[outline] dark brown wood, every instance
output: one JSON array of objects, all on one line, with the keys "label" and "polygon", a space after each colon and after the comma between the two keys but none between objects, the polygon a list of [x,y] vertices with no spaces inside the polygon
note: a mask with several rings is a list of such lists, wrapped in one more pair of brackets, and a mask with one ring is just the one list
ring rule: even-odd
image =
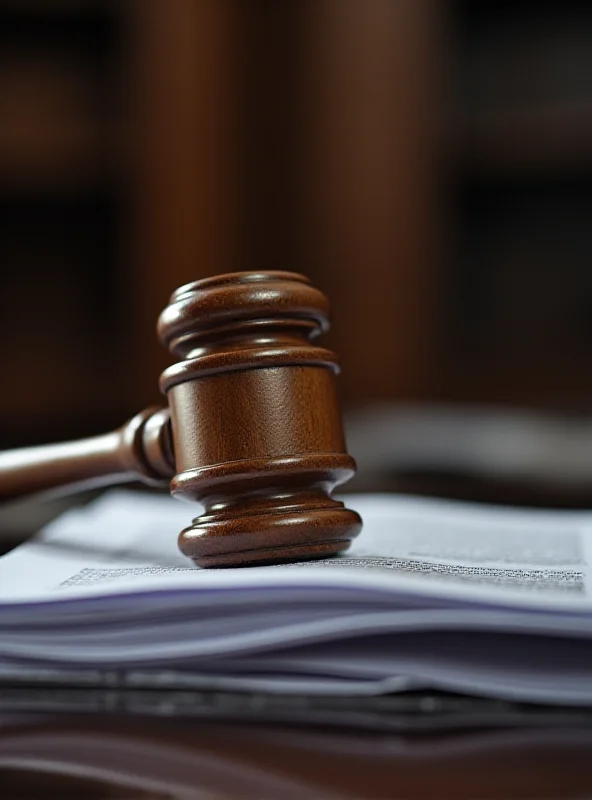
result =
[{"label": "dark brown wood", "polygon": [[206,512],[180,534],[179,548],[200,566],[223,566],[320,557],[344,551],[361,528],[360,516],[329,496],[333,489],[353,476],[356,464],[346,451],[334,380],[339,368],[333,352],[311,344],[312,339],[329,328],[327,299],[302,274],[279,272],[231,273],[187,284],[175,292],[159,320],[158,329],[162,342],[181,360],[161,375],[160,388],[167,395],[170,411],[148,409],[116,432],[78,442],[0,453],[0,500],[53,489],[67,490],[132,480],[169,484],[173,495],[203,504]]},{"label": "dark brown wood", "polygon": [[0,501],[8,501],[29,495],[70,493],[89,488],[138,480],[151,485],[166,485],[174,473],[174,461],[171,444],[169,412],[165,409],[149,409],[138,414],[118,430],[102,435],[78,441],[12,450],[0,454]]},{"label": "dark brown wood", "polygon": [[180,535],[180,548],[200,566],[219,566],[283,559],[296,559],[334,554],[346,549],[361,527],[359,516],[331,498],[329,492],[354,474],[355,462],[346,452],[335,389],[336,358],[332,352],[312,345],[309,340],[328,328],[328,300],[301,275],[286,272],[233,273],[192,283],[176,291],[159,321],[160,337],[173,353],[185,359],[163,372],[160,388],[167,394],[171,413],[177,473],[171,484],[172,494],[204,503],[206,513]]},{"label": "dark brown wood", "polygon": [[[336,711],[331,713],[325,727],[321,727],[313,698],[251,698],[251,720],[261,713],[263,720],[241,721],[239,715],[249,700],[217,694],[210,713],[197,711],[194,719],[188,718],[198,701],[186,691],[175,702],[192,704],[175,718],[164,716],[162,709],[170,707],[170,695],[163,695],[159,713],[136,716],[151,703],[144,693],[127,690],[128,694],[109,692],[110,712],[19,717],[11,714],[4,721],[0,743],[0,780],[5,798],[35,800],[45,797],[66,800],[113,798],[132,800],[172,797],[196,798],[204,796],[251,800],[255,798],[310,798],[362,800],[400,798],[419,800],[495,800],[587,798],[592,790],[590,729],[584,711],[542,711],[544,722],[528,724],[525,709],[523,724],[516,728],[516,712],[506,709],[507,727],[500,707],[497,725],[457,726],[453,717],[448,729],[437,724],[422,732],[419,715],[401,713],[382,717],[383,730],[369,730],[374,715],[360,711],[349,716],[359,719],[358,727],[330,725]],[[44,690],[31,689],[27,709],[37,708]],[[96,691],[86,689],[88,709],[98,702]],[[317,724],[304,725],[307,712]],[[298,723],[282,721],[291,714]],[[573,724],[556,722],[567,716]]]},{"label": "dark brown wood", "polygon": [[436,271],[439,234],[435,218],[437,158],[433,125],[439,94],[435,74],[440,68],[437,30],[441,4],[436,0],[371,0],[319,0],[303,4],[303,69],[308,79],[302,122],[311,156],[304,188],[306,218],[310,227],[308,250],[301,254],[317,267],[312,278],[322,287],[331,287],[332,304],[338,312],[332,336],[333,346],[348,360],[341,388],[344,404],[356,407],[371,400],[401,398],[407,401],[428,396],[437,379],[439,277]]},{"label": "dark brown wood", "polygon": [[156,318],[172,288],[212,274],[228,272],[259,261],[242,261],[240,226],[244,213],[237,201],[240,172],[239,145],[241,137],[237,55],[240,37],[236,22],[236,3],[211,0],[131,0],[125,4],[128,16],[129,124],[126,155],[132,213],[128,218],[123,258],[126,268],[122,272],[122,300],[130,321],[129,358],[133,360],[128,393],[132,409],[157,401],[156,375],[166,366],[165,354],[155,337],[146,338],[146,331]]}]

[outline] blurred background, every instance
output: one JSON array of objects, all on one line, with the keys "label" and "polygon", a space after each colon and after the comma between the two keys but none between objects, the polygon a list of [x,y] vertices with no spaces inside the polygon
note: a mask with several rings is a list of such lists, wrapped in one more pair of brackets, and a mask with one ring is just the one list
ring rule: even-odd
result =
[{"label": "blurred background", "polygon": [[395,488],[485,499],[549,504],[592,505],[592,4],[567,0],[0,0],[0,350],[4,369],[0,399],[0,448],[90,435],[117,426],[140,409],[159,401],[158,376],[171,359],[156,339],[155,322],[173,290],[189,280],[233,270],[282,269],[304,272],[330,297],[335,321],[327,340],[343,363],[339,384],[351,449],[361,466],[356,488]]}]

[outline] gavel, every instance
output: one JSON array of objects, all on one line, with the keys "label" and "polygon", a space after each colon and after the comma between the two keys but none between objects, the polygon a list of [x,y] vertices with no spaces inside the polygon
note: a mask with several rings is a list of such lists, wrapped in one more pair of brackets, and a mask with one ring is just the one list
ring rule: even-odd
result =
[{"label": "gavel", "polygon": [[335,380],[338,369],[335,353],[311,343],[330,327],[328,299],[301,274],[279,271],[230,273],[189,283],[174,291],[156,326],[161,341],[179,361],[166,369],[160,377],[160,388],[168,400],[168,407],[144,410],[114,432],[72,442],[0,452],[0,501],[53,492],[62,493],[133,481],[170,488],[172,496],[203,505],[204,512],[179,534],[179,549],[201,567],[223,567],[330,557],[346,550],[363,525],[359,515],[331,496],[333,489],[353,476],[356,464],[346,450]]}]

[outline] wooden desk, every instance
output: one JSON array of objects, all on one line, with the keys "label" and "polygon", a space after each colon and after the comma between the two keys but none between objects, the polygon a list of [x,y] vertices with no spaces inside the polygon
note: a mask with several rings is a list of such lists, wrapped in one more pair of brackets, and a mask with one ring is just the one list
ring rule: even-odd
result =
[{"label": "wooden desk", "polygon": [[6,721],[0,728],[0,784],[2,796],[14,800],[36,800],[41,797],[77,798],[140,798],[153,800],[169,798],[287,798],[483,798],[564,798],[589,796],[592,791],[592,729],[574,726],[458,731],[410,734],[369,732],[363,730],[282,725],[129,717],[103,714]]}]

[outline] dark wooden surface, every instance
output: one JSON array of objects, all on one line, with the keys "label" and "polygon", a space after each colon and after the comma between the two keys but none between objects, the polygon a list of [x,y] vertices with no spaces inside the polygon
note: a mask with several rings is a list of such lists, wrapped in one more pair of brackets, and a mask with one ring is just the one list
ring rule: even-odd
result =
[{"label": "dark wooden surface", "polygon": [[112,714],[29,719],[0,726],[0,782],[4,796],[13,800],[31,800],[43,797],[78,798],[136,798],[145,800],[210,797],[268,799],[395,798],[583,798],[592,793],[592,732],[578,726],[474,729],[428,733],[379,733],[365,730],[265,724],[138,718]]},{"label": "dark wooden surface", "polygon": [[173,495],[202,503],[206,512],[180,535],[180,549],[202,567],[224,566],[319,557],[343,552],[361,529],[360,517],[330,496],[331,491],[354,475],[356,465],[346,450],[334,379],[338,369],[335,353],[312,344],[311,340],[329,328],[328,299],[302,275],[283,271],[231,273],[191,283],[176,291],[160,317],[158,328],[161,340],[179,360],[161,375],[160,385],[171,411],[154,409],[143,412],[113,433],[80,441],[0,453],[0,501],[51,490],[74,491],[112,483],[136,480],[166,486],[169,481]]}]

